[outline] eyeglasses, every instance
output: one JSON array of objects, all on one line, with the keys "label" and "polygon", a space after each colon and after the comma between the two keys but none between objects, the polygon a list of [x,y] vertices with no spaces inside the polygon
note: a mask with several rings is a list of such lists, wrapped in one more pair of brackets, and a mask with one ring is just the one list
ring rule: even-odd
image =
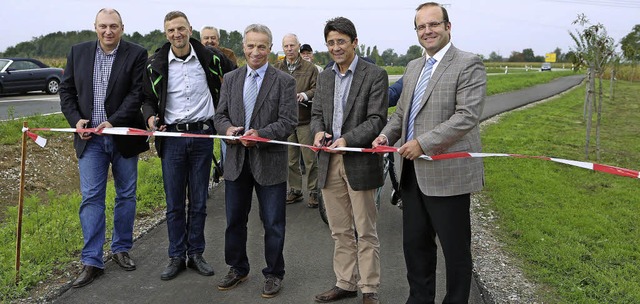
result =
[{"label": "eyeglasses", "polygon": [[326,42],[325,45],[328,47],[332,47],[336,45],[341,46],[345,45],[346,43],[351,42],[343,39],[339,39],[337,40],[331,40]]},{"label": "eyeglasses", "polygon": [[421,32],[428,28],[431,30],[446,22],[445,20],[438,22],[430,22],[425,24],[419,25],[418,26],[414,28],[417,32]]}]

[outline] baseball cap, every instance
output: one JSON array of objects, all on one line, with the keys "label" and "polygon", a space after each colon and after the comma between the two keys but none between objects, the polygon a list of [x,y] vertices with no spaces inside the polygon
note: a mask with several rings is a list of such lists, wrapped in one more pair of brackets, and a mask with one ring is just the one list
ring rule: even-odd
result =
[{"label": "baseball cap", "polygon": [[313,51],[310,45],[308,44],[302,44],[300,50],[300,52],[306,51],[313,52]]}]

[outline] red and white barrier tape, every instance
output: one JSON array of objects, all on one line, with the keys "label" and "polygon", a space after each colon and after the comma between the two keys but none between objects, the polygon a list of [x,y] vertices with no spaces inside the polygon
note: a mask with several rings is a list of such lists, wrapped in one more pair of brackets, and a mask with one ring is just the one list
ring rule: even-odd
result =
[{"label": "red and white barrier tape", "polygon": [[[148,131],[140,129],[120,127],[113,128],[105,128],[98,131],[94,128],[77,129],[73,128],[23,128],[22,131],[27,133],[27,135],[43,148],[46,144],[46,139],[30,131],[45,131],[74,133],[78,132],[87,133],[118,135],[143,136],[178,137],[213,138],[232,140],[236,140],[240,139],[253,141],[302,147],[311,149],[316,152],[322,150],[327,151],[331,150],[336,151],[374,153],[394,153],[398,151],[398,148],[390,146],[379,146],[375,148],[364,148],[342,147],[338,148],[320,147],[284,141],[273,140],[265,138],[253,136],[231,136],[219,135],[197,134],[174,132]],[[560,163],[600,172],[627,177],[640,179],[640,172],[624,168],[594,163],[541,156],[530,156],[518,154],[494,153],[477,153],[457,152],[431,156],[423,155],[419,158],[429,161],[463,158],[509,157],[539,159]]]}]

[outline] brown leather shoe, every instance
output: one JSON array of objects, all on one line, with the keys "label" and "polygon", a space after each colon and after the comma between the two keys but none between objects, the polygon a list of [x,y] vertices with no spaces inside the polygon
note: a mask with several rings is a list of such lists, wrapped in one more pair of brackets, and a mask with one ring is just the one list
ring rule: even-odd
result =
[{"label": "brown leather shoe", "polygon": [[245,281],[248,277],[248,275],[240,275],[235,269],[231,268],[228,273],[218,284],[218,289],[222,291],[229,290],[234,288],[241,283]]},{"label": "brown leather shoe", "polygon": [[315,301],[321,303],[326,303],[335,301],[347,298],[357,297],[357,291],[350,291],[342,289],[336,286],[333,287],[333,288],[323,293],[319,294],[315,296]]},{"label": "brown leather shoe", "polygon": [[378,294],[376,293],[363,293],[363,304],[377,304],[381,303],[379,301]]},{"label": "brown leather shoe", "polygon": [[302,201],[303,200],[303,196],[302,192],[298,190],[290,189],[288,192],[286,199],[286,204],[290,204]]},{"label": "brown leather shoe", "polygon": [[307,204],[308,208],[318,208],[319,203],[318,202],[318,193],[312,192],[309,195],[309,199]]},{"label": "brown leather shoe", "polygon": [[112,259],[115,263],[125,270],[127,271],[131,271],[136,269],[136,266],[134,262],[130,257],[128,253],[129,252],[121,252],[113,254]]},{"label": "brown leather shoe", "polygon": [[282,287],[281,279],[273,276],[267,276],[265,282],[261,296],[264,298],[272,298],[276,296],[280,291]]},{"label": "brown leather shoe", "polygon": [[104,270],[100,268],[92,266],[86,265],[84,265],[81,273],[77,278],[72,284],[72,288],[77,288],[85,286],[91,283],[96,278],[104,273]]}]

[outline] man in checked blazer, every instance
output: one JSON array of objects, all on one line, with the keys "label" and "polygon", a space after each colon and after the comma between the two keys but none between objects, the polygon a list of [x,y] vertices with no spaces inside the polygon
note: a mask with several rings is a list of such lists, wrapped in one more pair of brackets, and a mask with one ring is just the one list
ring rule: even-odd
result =
[{"label": "man in checked blazer", "polygon": [[[372,146],[391,144],[400,141],[401,147],[399,152],[403,158],[401,178],[401,188],[404,206],[403,213],[403,243],[410,293],[406,303],[433,303],[435,294],[437,250],[436,235],[442,246],[446,264],[447,292],[443,303],[468,303],[472,269],[472,263],[470,247],[470,193],[481,190],[483,183],[483,164],[480,158],[467,158],[437,161],[427,161],[416,158],[423,154],[432,155],[455,152],[482,152],[478,125],[486,95],[486,75],[483,64],[476,55],[459,50],[450,43],[451,26],[446,9],[437,3],[430,2],[418,6],[414,22],[419,42],[426,50],[426,56],[409,62],[403,78],[404,85],[396,111],[379,137],[373,141]],[[421,93],[415,87],[420,87],[421,79],[431,76]]]},{"label": "man in checked blazer", "polygon": [[[227,227],[225,233],[225,261],[230,267],[229,273],[218,283],[218,290],[230,290],[246,279],[250,270],[246,247],[248,214],[251,208],[252,193],[255,188],[259,203],[259,210],[265,232],[264,254],[267,265],[262,271],[265,281],[261,297],[270,298],[276,296],[281,289],[281,281],[285,275],[283,252],[285,233],[287,164],[288,166],[287,146],[244,140],[228,142],[224,168]],[[221,91],[219,106],[214,117],[215,128],[221,133],[228,135],[257,136],[275,140],[286,141],[297,125],[297,105],[294,78],[286,73],[278,70],[267,63],[272,44],[272,34],[268,27],[258,24],[251,24],[244,30],[243,48],[247,63],[246,67],[239,68],[225,75]]]},{"label": "man in checked blazer", "polygon": [[[336,283],[331,289],[315,296],[316,302],[329,302],[348,297],[356,297],[358,288],[363,292],[363,303],[378,303],[378,291],[380,280],[379,242],[377,232],[377,210],[374,197],[376,189],[383,185],[382,170],[382,157],[377,154],[349,152],[343,154],[336,151],[320,151],[318,157],[318,187],[322,192],[329,224],[335,244],[333,261]],[[355,53],[358,42],[355,26],[349,19],[338,17],[327,22],[324,31],[325,40],[330,54],[335,63],[319,75],[312,110],[311,128],[315,146],[344,147],[369,147],[371,142],[380,132],[386,122],[388,103],[388,77],[386,71],[358,57]]]}]

